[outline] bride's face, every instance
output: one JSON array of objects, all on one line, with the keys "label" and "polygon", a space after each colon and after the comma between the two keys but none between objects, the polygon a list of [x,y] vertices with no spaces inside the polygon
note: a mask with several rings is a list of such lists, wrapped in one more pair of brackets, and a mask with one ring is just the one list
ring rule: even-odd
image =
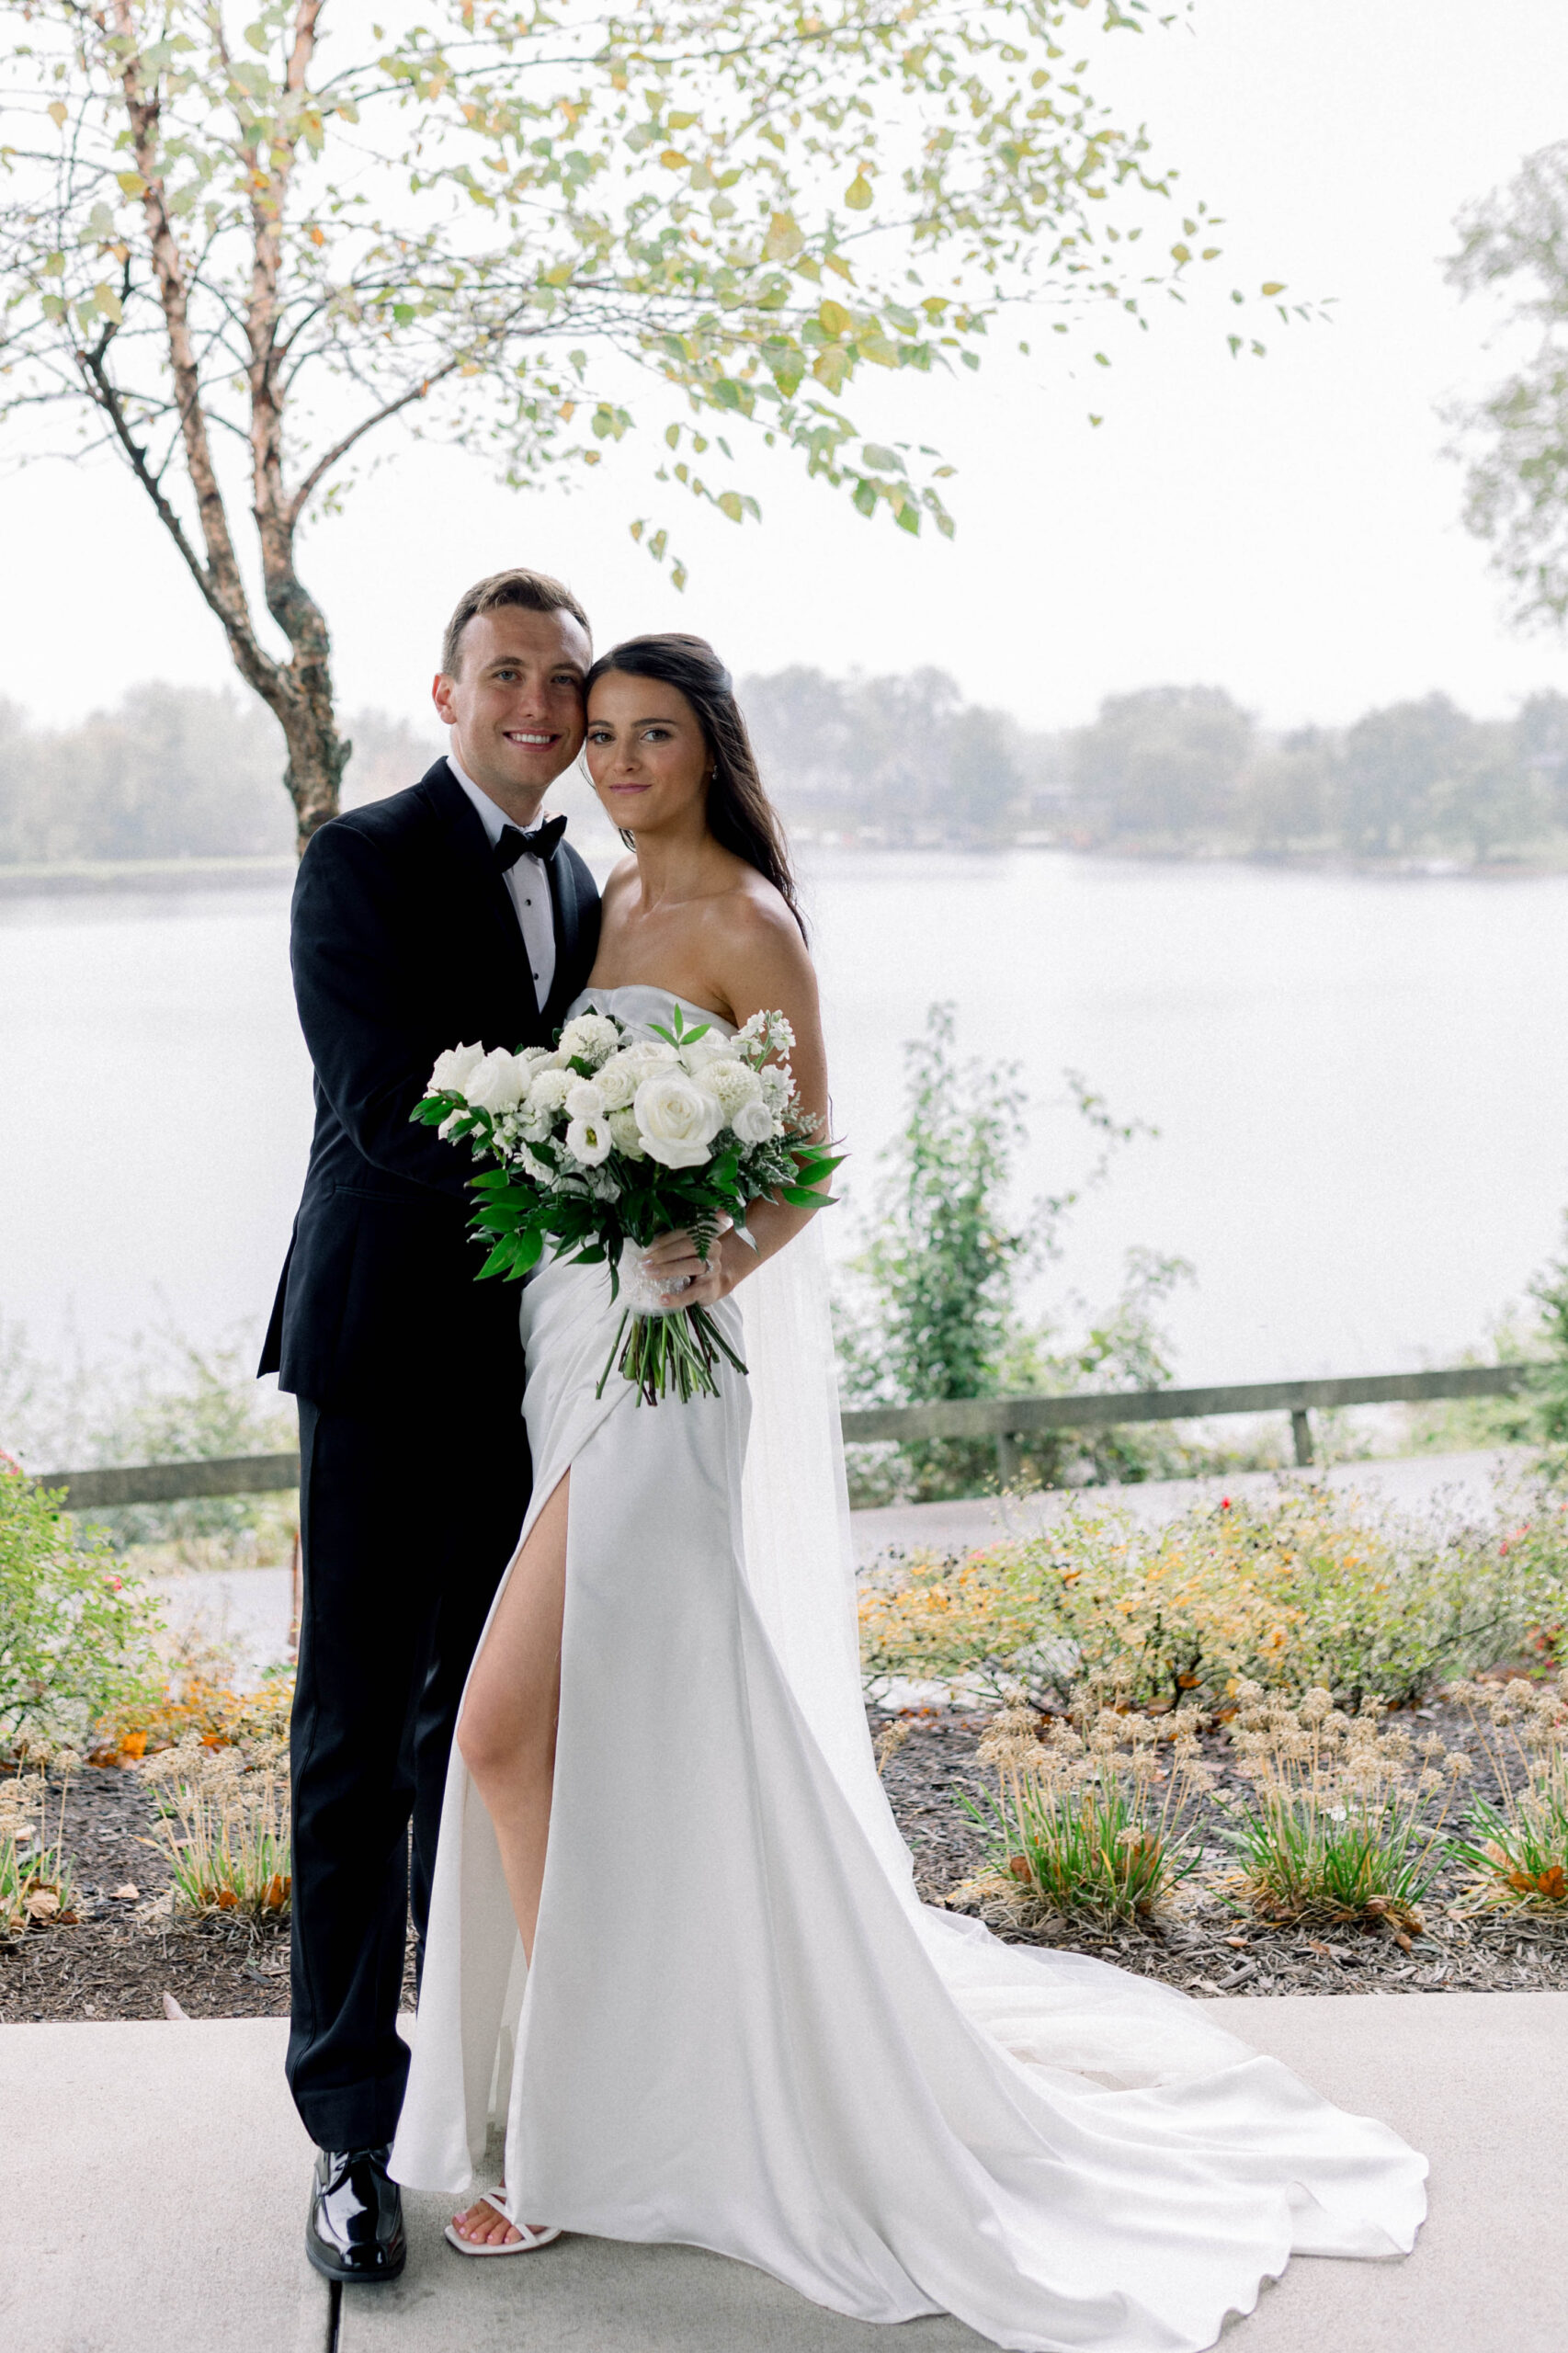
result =
[{"label": "bride's face", "polygon": [[623,673],[608,672],[594,684],[588,705],[585,754],[591,779],[608,815],[618,827],[642,833],[684,829],[693,822],[704,823],[706,790],[712,763],[696,711],[679,690],[664,683]]}]

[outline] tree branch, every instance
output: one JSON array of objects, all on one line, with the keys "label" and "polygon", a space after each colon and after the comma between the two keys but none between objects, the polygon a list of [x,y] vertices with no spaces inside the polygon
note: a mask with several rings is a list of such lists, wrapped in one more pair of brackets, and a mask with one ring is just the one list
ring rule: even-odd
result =
[{"label": "tree branch", "polygon": [[327,473],[367,434],[413,403],[425,398],[433,387],[454,370],[460,363],[455,358],[359,423],[320,458],[287,503],[286,518],[291,533],[311,495]]}]

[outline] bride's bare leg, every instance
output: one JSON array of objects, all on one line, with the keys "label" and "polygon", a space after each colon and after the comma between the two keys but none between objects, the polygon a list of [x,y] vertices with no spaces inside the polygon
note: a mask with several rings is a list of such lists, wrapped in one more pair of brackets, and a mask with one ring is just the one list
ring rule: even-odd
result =
[{"label": "bride's bare leg", "polygon": [[[548,1838],[559,1701],[570,1474],[565,1474],[543,1507],[515,1565],[474,1667],[456,1734],[460,1753],[490,1815],[526,1955],[531,1963]],[[460,2234],[477,2242],[515,2240],[517,2231],[482,2201],[453,2219]]]}]

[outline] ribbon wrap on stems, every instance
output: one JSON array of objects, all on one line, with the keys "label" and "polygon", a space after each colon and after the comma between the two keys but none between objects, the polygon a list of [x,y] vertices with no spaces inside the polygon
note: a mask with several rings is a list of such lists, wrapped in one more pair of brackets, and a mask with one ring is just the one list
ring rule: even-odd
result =
[{"label": "ribbon wrap on stems", "polygon": [[612,1371],[618,1369],[638,1391],[637,1402],[656,1404],[663,1396],[673,1393],[683,1403],[699,1394],[718,1396],[717,1370],[721,1356],[744,1376],[748,1369],[725,1340],[717,1324],[701,1306],[682,1309],[677,1300],[665,1295],[688,1288],[691,1278],[679,1278],[668,1284],[651,1279],[642,1267],[645,1245],[630,1242],[623,1245],[618,1267],[618,1291],[624,1309],[597,1392],[600,1397]]}]

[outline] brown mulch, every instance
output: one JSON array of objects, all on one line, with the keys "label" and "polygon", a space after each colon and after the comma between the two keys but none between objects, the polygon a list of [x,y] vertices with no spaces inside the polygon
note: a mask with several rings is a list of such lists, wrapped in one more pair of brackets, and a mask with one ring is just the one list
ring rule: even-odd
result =
[{"label": "brown mulch", "polygon": [[[289,1931],[286,1920],[256,1927],[228,1915],[190,1921],[156,1907],[169,1887],[168,1865],[152,1838],[153,1809],[147,1788],[134,1770],[109,1768],[81,1772],[67,1791],[63,1838],[75,1875],[78,1918],[74,1925],[36,1924],[0,1949],[0,2022],[163,2018],[166,1992],[190,2018],[286,2016],[289,2006]],[[1061,1946],[1096,1955],[1198,1995],[1568,1988],[1568,1923],[1518,1916],[1461,1921],[1449,1909],[1455,1889],[1440,1882],[1425,1906],[1426,1927],[1406,1953],[1384,1930],[1279,1928],[1261,1925],[1211,1897],[1196,1897],[1160,1927],[1098,1929],[1088,1924],[1052,1923],[1026,1934],[998,1916],[989,1922],[1007,1940]],[[990,1779],[975,1761],[983,1719],[947,1714],[913,1718],[909,1739],[887,1759],[883,1779],[902,1830],[912,1848],[921,1893],[935,1902],[987,1860],[987,1833],[960,1809],[964,1796],[980,1801]],[[1421,1713],[1455,1744],[1462,1729],[1441,1710]],[[59,1793],[51,1793],[45,1834],[53,1839]],[[1210,1759],[1225,1773],[1225,1746],[1214,1743]],[[404,1992],[412,2002],[412,1955]]]},{"label": "brown mulch", "polygon": [[[169,1889],[167,1860],[152,1839],[154,1809],[144,1783],[131,1768],[86,1768],[74,1777],[66,1793],[62,1838],[74,1880],[77,1919],[74,1925],[35,1924],[12,1942],[0,1941],[0,2022],[165,2018],[163,1995],[168,1992],[189,2018],[273,2016],[288,2013],[289,1927],[286,1920],[254,1927],[229,1915],[186,1920],[152,1909]],[[44,1835],[53,1841],[59,1814],[60,1789],[51,1783]],[[133,1898],[114,1892],[129,1884],[138,1891]]]},{"label": "brown mulch", "polygon": [[[1422,1908],[1426,1926],[1406,1952],[1383,1927],[1282,1927],[1267,1925],[1210,1895],[1192,1895],[1159,1926],[1097,1928],[1088,1923],[1053,1920],[1026,1932],[989,1908],[964,1904],[1008,1941],[1077,1949],[1200,1996],[1221,1994],[1312,1994],[1568,1989],[1568,1921],[1513,1915],[1461,1919],[1451,1911],[1458,1878],[1439,1878]],[[961,1811],[965,1796],[977,1803],[994,1782],[975,1759],[984,1719],[946,1713],[913,1718],[910,1737],[886,1760],[882,1780],[914,1858],[920,1893],[932,1903],[984,1865],[992,1850],[985,1828]],[[1456,1711],[1440,1707],[1418,1711],[1416,1722],[1442,1732],[1450,1745],[1472,1746]],[[1211,1736],[1204,1745],[1222,1780],[1232,1779],[1224,1740]],[[1478,1756],[1473,1786],[1483,1793],[1491,1782]],[[1210,1848],[1210,1859],[1222,1868],[1221,1850]],[[874,1730],[886,1730],[888,1718],[875,1718]]]}]

